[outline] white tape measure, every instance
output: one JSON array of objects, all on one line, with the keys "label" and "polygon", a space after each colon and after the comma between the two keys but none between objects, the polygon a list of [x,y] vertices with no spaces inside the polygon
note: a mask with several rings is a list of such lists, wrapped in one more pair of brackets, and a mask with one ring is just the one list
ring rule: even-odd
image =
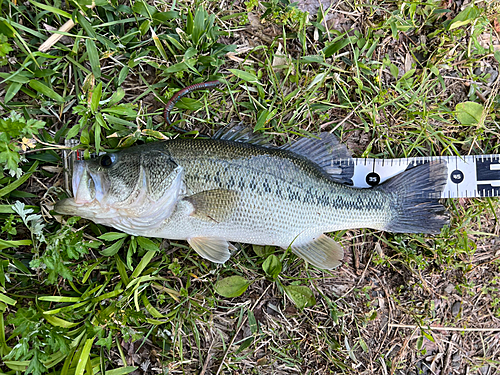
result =
[{"label": "white tape measure", "polygon": [[441,198],[452,198],[491,197],[500,196],[500,154],[490,155],[462,156],[419,157],[398,159],[364,159],[360,158],[347,160],[340,160],[333,163],[340,166],[348,166],[354,164],[353,186],[361,188],[367,188],[375,186],[413,166],[436,160],[445,161],[448,168],[448,180]]}]

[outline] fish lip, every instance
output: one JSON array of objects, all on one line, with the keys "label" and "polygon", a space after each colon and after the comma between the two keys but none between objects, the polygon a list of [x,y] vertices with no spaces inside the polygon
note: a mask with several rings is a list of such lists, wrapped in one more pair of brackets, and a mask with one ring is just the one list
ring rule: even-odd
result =
[{"label": "fish lip", "polygon": [[88,166],[86,161],[76,161],[73,167],[72,190],[73,188],[74,202],[79,205],[88,204],[94,202],[96,198],[97,188],[96,182],[100,179],[95,176],[88,170]]},{"label": "fish lip", "polygon": [[77,216],[78,214],[78,209],[81,205],[77,204],[73,198],[66,198],[56,203],[54,207],[54,211],[59,214],[64,215]]}]

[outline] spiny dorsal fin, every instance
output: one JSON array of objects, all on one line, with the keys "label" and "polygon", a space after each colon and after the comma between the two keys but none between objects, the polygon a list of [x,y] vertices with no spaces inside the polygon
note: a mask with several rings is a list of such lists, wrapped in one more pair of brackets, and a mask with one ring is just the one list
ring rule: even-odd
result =
[{"label": "spiny dorsal fin", "polygon": [[318,268],[327,269],[332,269],[340,265],[344,255],[342,247],[332,239],[324,234],[322,234],[317,237],[311,238],[310,240],[299,245],[292,244],[291,248],[294,253]]},{"label": "spiny dorsal fin", "polygon": [[240,123],[238,124],[228,125],[222,128],[216,132],[212,138],[216,139],[232,141],[264,146],[272,146],[269,142],[269,137],[266,136],[260,133],[254,133],[252,128],[243,125]]},{"label": "spiny dorsal fin", "polygon": [[191,247],[202,257],[211,261],[215,263],[225,263],[229,259],[231,254],[229,250],[235,250],[236,248],[225,240],[226,239],[215,237],[192,237],[187,240]]},{"label": "spiny dorsal fin", "polygon": [[327,173],[336,181],[345,184],[352,185],[352,177],[354,173],[354,163],[346,163],[341,167],[336,161],[343,159],[352,159],[351,153],[344,144],[340,143],[339,139],[333,134],[325,132],[317,135],[316,138],[308,138],[304,137],[290,144],[285,144],[279,148],[293,152],[307,158],[315,163]]},{"label": "spiny dorsal fin", "polygon": [[224,189],[214,189],[200,192],[196,194],[183,198],[192,204],[194,209],[193,213],[191,215],[206,221],[213,221],[218,223],[223,222],[232,214],[238,205],[240,200],[240,195],[237,191]]}]

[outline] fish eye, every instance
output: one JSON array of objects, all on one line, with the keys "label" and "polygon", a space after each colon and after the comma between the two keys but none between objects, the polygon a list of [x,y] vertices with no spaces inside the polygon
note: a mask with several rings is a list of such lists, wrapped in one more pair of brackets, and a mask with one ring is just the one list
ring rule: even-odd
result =
[{"label": "fish eye", "polygon": [[100,164],[102,167],[106,167],[106,168],[111,166],[115,160],[115,159],[114,155],[104,154],[106,155],[101,156],[100,160]]}]

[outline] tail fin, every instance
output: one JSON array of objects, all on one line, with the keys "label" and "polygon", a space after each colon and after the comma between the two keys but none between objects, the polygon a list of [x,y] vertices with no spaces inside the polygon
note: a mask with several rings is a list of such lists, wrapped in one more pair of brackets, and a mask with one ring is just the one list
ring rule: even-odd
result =
[{"label": "tail fin", "polygon": [[392,193],[395,198],[392,209],[394,213],[392,220],[383,229],[390,232],[409,233],[440,233],[442,227],[449,222],[449,217],[445,211],[445,207],[439,203],[439,199],[444,188],[447,182],[447,170],[446,163],[442,161],[434,161],[416,166],[388,180],[376,188],[388,193]]}]

